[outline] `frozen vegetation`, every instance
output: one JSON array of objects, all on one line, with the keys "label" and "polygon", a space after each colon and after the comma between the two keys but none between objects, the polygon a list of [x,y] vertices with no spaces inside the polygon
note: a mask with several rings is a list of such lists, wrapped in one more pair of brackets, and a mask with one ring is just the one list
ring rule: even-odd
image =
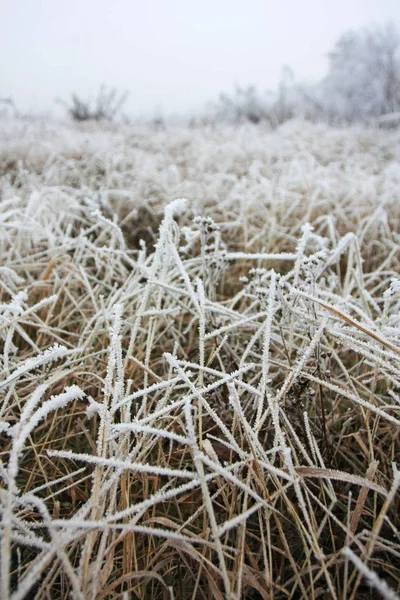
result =
[{"label": "frozen vegetation", "polygon": [[265,125],[161,130],[94,124],[75,126],[9,119],[0,121],[0,322],[1,342],[0,419],[1,597],[96,600],[116,598],[276,599],[287,598],[396,598],[400,580],[399,451],[400,397],[400,133],[357,128],[337,129],[291,120],[272,133]]}]

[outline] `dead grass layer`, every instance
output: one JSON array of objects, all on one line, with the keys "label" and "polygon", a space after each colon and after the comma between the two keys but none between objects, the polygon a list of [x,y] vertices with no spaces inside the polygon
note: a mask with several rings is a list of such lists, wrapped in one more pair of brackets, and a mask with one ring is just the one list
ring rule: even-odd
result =
[{"label": "dead grass layer", "polygon": [[2,357],[0,383],[0,423],[1,597],[64,599],[165,598],[333,599],[396,598],[400,590],[399,434],[400,416],[400,133],[336,128],[291,122],[272,133],[261,127],[182,129],[75,127],[17,120],[0,123],[0,345]]}]

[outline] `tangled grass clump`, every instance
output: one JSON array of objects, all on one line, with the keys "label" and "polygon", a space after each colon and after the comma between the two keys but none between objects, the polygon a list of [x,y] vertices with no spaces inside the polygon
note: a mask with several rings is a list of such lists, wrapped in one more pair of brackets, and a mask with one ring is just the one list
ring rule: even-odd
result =
[{"label": "tangled grass clump", "polygon": [[400,229],[398,133],[324,127],[292,122],[271,133],[261,127],[153,131],[143,128],[62,127],[16,121],[2,122],[0,229],[0,320],[1,334],[0,425],[1,595],[5,598],[72,598],[83,599],[140,598],[395,598],[400,589],[399,446],[400,406]]}]

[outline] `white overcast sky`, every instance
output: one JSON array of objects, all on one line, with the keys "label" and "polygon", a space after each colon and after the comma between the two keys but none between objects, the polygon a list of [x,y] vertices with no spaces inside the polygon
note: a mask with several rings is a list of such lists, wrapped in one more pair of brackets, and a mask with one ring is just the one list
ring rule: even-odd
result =
[{"label": "white overcast sky", "polygon": [[277,85],[283,64],[291,65],[297,79],[315,80],[322,76],[327,68],[326,54],[342,32],[376,23],[394,22],[400,31],[400,0],[0,0],[0,97],[11,96],[22,110],[41,110],[54,109],[56,96],[67,100],[74,91],[86,98],[93,96],[101,83],[131,91],[125,112],[148,115],[200,109],[207,101],[216,99],[221,91],[232,91],[234,85],[255,84],[261,91]]}]

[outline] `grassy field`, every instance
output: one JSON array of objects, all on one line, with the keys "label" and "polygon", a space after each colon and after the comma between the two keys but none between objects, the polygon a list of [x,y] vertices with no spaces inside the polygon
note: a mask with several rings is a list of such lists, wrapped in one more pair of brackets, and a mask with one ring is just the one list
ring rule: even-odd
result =
[{"label": "grassy field", "polygon": [[0,325],[1,333],[0,420],[1,598],[74,599],[329,599],[398,598],[400,591],[400,439],[400,132],[332,128],[291,121],[272,133],[260,126],[156,130],[149,127],[68,126],[37,121],[0,121]]}]

